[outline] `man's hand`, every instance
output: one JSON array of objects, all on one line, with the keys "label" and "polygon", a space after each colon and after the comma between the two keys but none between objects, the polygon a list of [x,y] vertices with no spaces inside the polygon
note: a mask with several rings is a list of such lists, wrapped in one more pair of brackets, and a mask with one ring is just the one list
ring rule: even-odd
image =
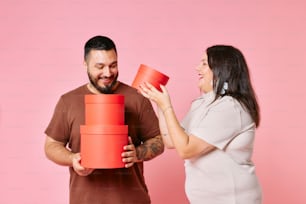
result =
[{"label": "man's hand", "polygon": [[92,173],[94,169],[88,168],[83,167],[80,163],[81,159],[81,157],[80,153],[74,153],[76,154],[72,154],[72,166],[75,172],[80,176],[87,176]]},{"label": "man's hand", "polygon": [[136,153],[136,149],[132,141],[131,137],[127,138],[129,139],[129,144],[125,146],[124,147],[124,152],[122,154],[122,159],[123,157],[122,161],[125,163],[125,167],[128,168],[132,166],[133,166],[134,163],[138,161],[137,155]]}]

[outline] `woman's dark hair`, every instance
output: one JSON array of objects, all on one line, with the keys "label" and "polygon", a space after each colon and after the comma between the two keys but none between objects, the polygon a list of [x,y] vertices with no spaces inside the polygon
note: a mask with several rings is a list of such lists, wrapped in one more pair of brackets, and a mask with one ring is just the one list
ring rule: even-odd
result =
[{"label": "woman's dark hair", "polygon": [[[259,126],[260,120],[259,106],[256,97],[254,90],[251,83],[248,67],[245,59],[241,51],[236,48],[232,46],[222,45],[216,45],[209,47],[206,51],[208,58],[208,62],[209,66],[213,73],[214,78],[213,81],[213,86],[216,93],[216,98],[225,96],[226,95],[232,96],[234,98],[249,112],[257,127]],[[226,91],[224,89],[224,84],[227,83]]]},{"label": "woman's dark hair", "polygon": [[85,60],[87,56],[90,51],[94,49],[95,50],[110,50],[115,49],[113,50],[117,53],[116,47],[114,42],[109,38],[105,36],[97,36],[93,37],[86,42],[84,48],[84,58]]}]

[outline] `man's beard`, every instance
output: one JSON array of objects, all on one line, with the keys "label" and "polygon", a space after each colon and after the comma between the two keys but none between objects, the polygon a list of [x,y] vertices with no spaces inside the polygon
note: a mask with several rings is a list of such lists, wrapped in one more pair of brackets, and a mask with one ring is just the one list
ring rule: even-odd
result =
[{"label": "man's beard", "polygon": [[115,86],[117,82],[118,74],[115,76],[111,84],[107,85],[104,87],[99,86],[90,74],[88,71],[88,77],[90,82],[95,88],[97,90],[101,93],[106,94],[112,94],[114,91],[114,86]]}]

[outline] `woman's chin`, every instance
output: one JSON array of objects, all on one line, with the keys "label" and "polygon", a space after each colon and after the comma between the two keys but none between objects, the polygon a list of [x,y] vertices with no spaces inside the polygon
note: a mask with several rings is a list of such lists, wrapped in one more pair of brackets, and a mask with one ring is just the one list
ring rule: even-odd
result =
[{"label": "woman's chin", "polygon": [[204,90],[204,88],[201,82],[199,82],[198,85],[198,87],[202,93]]}]

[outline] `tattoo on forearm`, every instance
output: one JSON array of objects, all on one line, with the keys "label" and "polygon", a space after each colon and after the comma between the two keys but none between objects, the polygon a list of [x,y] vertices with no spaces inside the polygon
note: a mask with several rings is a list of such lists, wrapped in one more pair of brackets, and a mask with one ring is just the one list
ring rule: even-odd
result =
[{"label": "tattoo on forearm", "polygon": [[140,160],[146,161],[152,159],[160,154],[164,151],[164,145],[161,137],[159,136],[154,138],[153,138],[145,142],[140,146],[139,147],[137,151],[137,158]]}]

